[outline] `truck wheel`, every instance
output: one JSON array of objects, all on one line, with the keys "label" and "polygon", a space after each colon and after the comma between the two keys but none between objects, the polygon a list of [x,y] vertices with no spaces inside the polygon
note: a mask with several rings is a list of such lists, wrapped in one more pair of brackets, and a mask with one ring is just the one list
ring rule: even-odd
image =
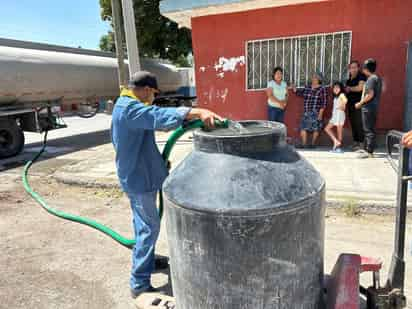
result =
[{"label": "truck wheel", "polygon": [[82,118],[90,118],[94,116],[98,113],[100,105],[99,106],[99,102],[87,101],[79,104],[78,107],[77,115]]},{"label": "truck wheel", "polygon": [[0,158],[4,158],[14,156],[20,153],[23,149],[25,140],[23,132],[14,119],[9,120],[0,120]]}]

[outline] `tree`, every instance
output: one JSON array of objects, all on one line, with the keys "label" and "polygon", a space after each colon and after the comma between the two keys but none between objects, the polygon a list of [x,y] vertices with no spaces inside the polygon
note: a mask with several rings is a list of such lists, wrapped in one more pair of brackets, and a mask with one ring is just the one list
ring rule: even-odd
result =
[{"label": "tree", "polygon": [[115,44],[114,35],[113,31],[109,31],[108,34],[104,35],[100,38],[100,41],[99,46],[101,50],[114,53],[116,50]]},{"label": "tree", "polygon": [[[177,64],[184,65],[188,64],[186,58],[192,50],[191,33],[190,29],[184,28],[178,28],[177,24],[160,14],[159,6],[160,0],[133,0],[135,9],[136,27],[139,45],[139,50],[142,56],[156,58],[167,59]],[[115,52],[113,32],[111,30],[108,34],[103,36],[100,41],[100,49]],[[101,12],[101,18],[106,21],[112,22],[111,0],[100,0]]]}]

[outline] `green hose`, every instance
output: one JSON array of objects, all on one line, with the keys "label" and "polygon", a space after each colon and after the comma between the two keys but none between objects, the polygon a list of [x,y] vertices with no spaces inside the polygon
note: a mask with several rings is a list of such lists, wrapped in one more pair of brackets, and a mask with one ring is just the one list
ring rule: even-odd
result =
[{"label": "green hose", "polygon": [[[53,208],[47,205],[47,204],[41,195],[34,191],[30,185],[28,179],[29,168],[38,160],[45,150],[47,139],[47,132],[46,130],[44,137],[43,145],[41,149],[32,160],[27,162],[23,170],[22,179],[25,191],[39,204],[48,212],[53,215],[63,219],[79,223],[93,228],[107,235],[120,244],[131,249],[135,244],[135,240],[124,237],[115,231],[93,220],[86,218],[70,214]],[[167,162],[171,152],[178,139],[187,132],[194,129],[204,127],[204,123],[200,120],[194,120],[186,123],[175,130],[168,139],[162,154],[163,159]],[[162,219],[163,211],[163,196],[160,190],[159,199],[159,215]],[[218,121],[216,126],[221,127],[228,127],[228,119],[222,122]]]}]

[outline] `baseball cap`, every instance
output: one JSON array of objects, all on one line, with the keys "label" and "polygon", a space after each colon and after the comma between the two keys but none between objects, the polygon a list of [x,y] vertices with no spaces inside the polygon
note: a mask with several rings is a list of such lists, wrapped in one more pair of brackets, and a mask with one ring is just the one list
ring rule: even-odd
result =
[{"label": "baseball cap", "polygon": [[129,88],[142,87],[149,87],[158,90],[158,85],[157,80],[155,75],[147,71],[141,71],[134,73],[131,77],[128,83]]}]

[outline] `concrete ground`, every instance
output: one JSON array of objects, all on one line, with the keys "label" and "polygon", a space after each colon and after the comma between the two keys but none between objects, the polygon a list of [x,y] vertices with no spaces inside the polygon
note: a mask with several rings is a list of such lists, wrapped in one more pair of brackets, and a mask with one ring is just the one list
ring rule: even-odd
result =
[{"label": "concrete ground", "polygon": [[[25,194],[21,184],[20,176],[24,162],[39,148],[40,135],[28,135],[28,144],[23,154],[15,158],[0,161],[0,274],[0,299],[4,308],[133,308],[134,304],[129,295],[128,282],[130,263],[130,251],[117,244],[107,237],[89,228],[51,216]],[[70,128],[50,133],[50,147],[43,160],[34,166],[30,180],[34,188],[40,192],[50,204],[59,209],[89,217],[105,224],[126,235],[132,236],[129,202],[116,187],[117,182],[113,162],[114,155],[107,130],[110,125],[110,117],[102,114],[92,119],[67,118]],[[342,155],[331,154],[323,150],[302,152],[305,157],[320,170],[327,182],[329,204],[342,205],[342,209],[329,209],[326,217],[325,270],[329,272],[341,252],[352,252],[380,258],[384,261],[383,278],[387,272],[393,244],[393,209],[383,212],[381,207],[389,208],[394,205],[396,184],[395,175],[383,157],[363,161],[357,159],[349,152]],[[406,293],[412,303],[412,294],[411,221],[408,222]],[[176,165],[191,148],[190,136],[184,136],[172,154],[172,165]],[[167,255],[167,243],[163,226],[157,250],[159,254]],[[154,276],[154,285],[168,287],[168,276],[162,272]],[[359,200],[365,209],[373,207],[375,214],[357,214]],[[160,134],[157,139],[164,142],[168,135]],[[369,276],[362,276],[364,284],[369,283]]]}]

